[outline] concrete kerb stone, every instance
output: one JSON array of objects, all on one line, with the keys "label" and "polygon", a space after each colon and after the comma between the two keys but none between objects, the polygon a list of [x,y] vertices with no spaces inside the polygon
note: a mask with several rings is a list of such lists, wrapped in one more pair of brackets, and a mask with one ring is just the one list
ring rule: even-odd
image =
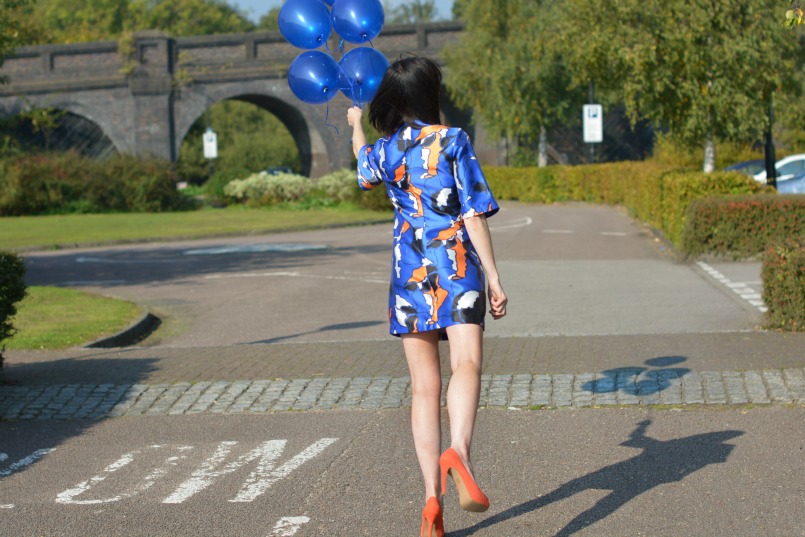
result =
[{"label": "concrete kerb stone", "polygon": [[[140,415],[225,414],[273,412],[296,410],[359,409],[399,408],[409,406],[411,399],[410,377],[374,377],[256,380],[163,384],[124,384],[24,386],[0,386],[0,420],[29,419],[46,420],[91,419]],[[671,372],[651,375],[620,373],[614,378],[600,373],[512,375],[483,375],[480,403],[481,407],[533,408],[592,407],[612,405],[678,405],[805,404],[805,369],[792,368],[780,370],[691,372],[681,375]]]}]

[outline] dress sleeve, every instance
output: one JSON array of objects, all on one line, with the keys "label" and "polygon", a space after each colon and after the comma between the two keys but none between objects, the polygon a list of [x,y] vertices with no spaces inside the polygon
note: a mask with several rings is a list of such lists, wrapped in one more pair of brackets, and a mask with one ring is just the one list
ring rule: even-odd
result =
[{"label": "dress sleeve", "polygon": [[363,190],[371,190],[382,183],[382,175],[373,153],[373,146],[367,144],[358,151],[357,166],[359,187]]},{"label": "dress sleeve", "polygon": [[453,144],[452,159],[453,175],[455,179],[459,198],[461,205],[461,218],[469,218],[481,214],[489,217],[498,212],[499,207],[490,190],[485,177],[478,162],[468,135],[463,130],[459,130]]}]

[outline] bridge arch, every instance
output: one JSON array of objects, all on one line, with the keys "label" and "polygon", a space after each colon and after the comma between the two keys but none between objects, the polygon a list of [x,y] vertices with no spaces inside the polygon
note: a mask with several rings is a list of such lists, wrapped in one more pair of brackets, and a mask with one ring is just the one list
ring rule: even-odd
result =
[{"label": "bridge arch", "polygon": [[304,175],[320,175],[332,171],[331,163],[341,162],[338,154],[334,154],[326,139],[327,133],[322,131],[317,122],[318,118],[314,107],[309,107],[298,101],[281,85],[281,81],[255,81],[248,84],[241,83],[197,86],[181,93],[174,106],[176,121],[175,134],[175,147],[179,148],[193,125],[206,111],[212,105],[227,100],[239,100],[253,104],[276,116],[288,130],[293,138],[299,151],[302,171]]}]

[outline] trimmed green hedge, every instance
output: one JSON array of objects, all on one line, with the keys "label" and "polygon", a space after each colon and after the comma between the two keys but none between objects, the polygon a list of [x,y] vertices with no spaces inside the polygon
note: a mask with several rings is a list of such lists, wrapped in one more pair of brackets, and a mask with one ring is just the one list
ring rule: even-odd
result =
[{"label": "trimmed green hedge", "polygon": [[15,253],[0,251],[0,370],[2,367],[4,359],[2,354],[5,348],[3,342],[14,334],[15,330],[12,324],[12,319],[17,312],[16,305],[26,296],[26,286],[24,282],[25,266],[22,258]]},{"label": "trimmed green hedge", "polygon": [[763,299],[768,308],[767,319],[767,328],[795,331],[805,331],[805,243],[798,243],[791,241],[784,244],[772,246],[767,249],[763,258],[762,277],[764,284]]},{"label": "trimmed green hedge", "polygon": [[762,253],[772,244],[779,243],[789,239],[805,243],[805,196],[797,195],[757,195],[755,196],[740,196],[712,197],[694,201],[688,209],[686,226],[684,230],[682,248],[689,255],[715,254],[736,259],[754,256]]},{"label": "trimmed green hedge", "polygon": [[177,177],[173,168],[169,163],[155,159],[144,159],[128,156],[119,156],[101,162],[69,152],[65,153],[26,155],[0,160],[0,216],[15,216],[47,214],[110,212],[157,212],[193,209],[194,202],[176,190]]},{"label": "trimmed green hedge", "polygon": [[489,167],[484,169],[491,188],[497,198],[546,203],[569,201],[581,201],[625,206],[633,216],[662,231],[675,246],[681,249],[687,209],[694,200],[713,195],[730,194],[746,194],[759,192],[763,187],[751,178],[736,172],[719,172],[709,173],[676,170],[650,161],[642,162],[624,162],[579,166],[552,166],[541,168],[515,168]]}]

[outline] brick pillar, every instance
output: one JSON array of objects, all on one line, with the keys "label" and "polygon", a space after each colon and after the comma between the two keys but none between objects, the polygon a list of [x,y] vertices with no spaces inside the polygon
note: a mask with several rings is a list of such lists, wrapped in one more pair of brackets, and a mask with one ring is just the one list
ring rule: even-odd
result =
[{"label": "brick pillar", "polygon": [[137,64],[129,79],[129,85],[134,101],[135,151],[138,156],[154,156],[172,161],[176,161],[177,153],[174,140],[173,79],[174,63],[174,41],[163,32],[147,31],[135,33],[135,60]]}]

